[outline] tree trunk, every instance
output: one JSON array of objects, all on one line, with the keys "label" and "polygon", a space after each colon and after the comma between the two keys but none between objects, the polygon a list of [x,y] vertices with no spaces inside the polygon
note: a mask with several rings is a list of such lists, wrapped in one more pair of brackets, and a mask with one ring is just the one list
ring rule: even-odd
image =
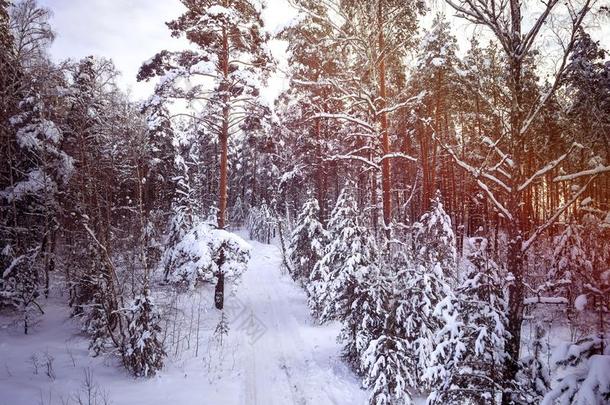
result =
[{"label": "tree trunk", "polygon": [[[514,279],[508,289],[509,308],[508,313],[508,331],[510,335],[506,350],[508,357],[505,365],[504,376],[504,384],[509,384],[515,380],[519,365],[521,337],[521,329],[523,318],[524,279],[524,264],[522,248],[523,231],[525,224],[523,213],[524,192],[518,192],[518,185],[522,183],[522,175],[520,160],[524,158],[522,127],[522,60],[516,55],[509,55],[510,74],[509,83],[511,94],[510,137],[511,145],[510,149],[511,155],[515,162],[510,184],[512,191],[508,197],[508,211],[514,216],[508,225],[508,252],[507,269]],[[511,12],[511,32],[514,50],[519,48],[521,39],[521,21],[520,2],[516,0],[510,0]],[[504,390],[502,397],[502,404],[508,405],[512,402],[510,392]]]},{"label": "tree trunk", "polygon": [[[387,106],[386,82],[385,53],[385,42],[383,28],[383,14],[382,5],[383,1],[379,1],[378,6],[378,35],[379,57],[379,93],[381,101],[380,106],[383,111]],[[386,158],[382,162],[382,185],[383,215],[385,233],[389,238],[389,228],[391,221],[392,199],[391,192],[391,179],[390,160]],[[382,112],[380,116],[382,152],[384,156],[388,154],[390,150],[388,130],[388,120],[386,112]]]},{"label": "tree trunk", "polygon": [[[229,122],[230,108],[228,102],[228,87],[229,53],[228,34],[223,27],[222,37],[223,35],[223,48],[221,52],[221,64],[223,80],[222,88],[223,90],[222,125],[219,137],[220,149],[219,203],[218,220],[218,228],[224,229],[225,225],[228,191],[228,142]],[[217,309],[222,309],[224,302],[224,274],[221,269],[221,266],[224,261],[223,245],[220,248],[220,255],[218,261],[218,266],[217,283],[215,289],[215,305]]]}]

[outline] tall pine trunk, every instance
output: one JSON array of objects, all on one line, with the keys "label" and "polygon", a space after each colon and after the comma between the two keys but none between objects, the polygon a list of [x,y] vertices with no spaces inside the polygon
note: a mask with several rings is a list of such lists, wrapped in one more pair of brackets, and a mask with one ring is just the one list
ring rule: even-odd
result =
[{"label": "tall pine trunk", "polygon": [[[230,108],[228,102],[228,78],[229,58],[228,33],[223,28],[223,48],[221,54],[221,62],[223,78],[222,89],[223,90],[222,123],[221,131],[219,136],[220,150],[220,161],[219,198],[218,227],[224,229],[225,223],[228,193],[228,140]],[[221,266],[224,259],[224,253],[221,246],[218,264],[217,283],[215,289],[215,305],[217,309],[223,309],[224,303],[224,274],[222,271]]]}]

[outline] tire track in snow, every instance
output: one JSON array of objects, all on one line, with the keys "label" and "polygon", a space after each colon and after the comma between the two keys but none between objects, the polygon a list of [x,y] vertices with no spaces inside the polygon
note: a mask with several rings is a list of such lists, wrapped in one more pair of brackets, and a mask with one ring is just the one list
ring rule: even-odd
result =
[{"label": "tire track in snow", "polygon": [[[338,369],[314,356],[316,350],[321,349],[325,354],[328,350],[333,359],[338,358],[336,343],[324,340],[330,330],[325,326],[320,326],[318,331],[312,330],[312,321],[303,299],[303,292],[284,275],[280,273],[281,259],[279,248],[251,241],[253,247],[249,270],[245,273],[237,294],[245,305],[267,328],[266,333],[251,346],[248,341],[247,333],[243,330],[244,360],[245,375],[243,398],[244,405],[289,405],[344,405],[358,403],[365,397],[354,376],[344,375],[343,368]],[[305,340],[300,332],[302,329],[315,333],[325,329],[320,347],[312,341]]]}]

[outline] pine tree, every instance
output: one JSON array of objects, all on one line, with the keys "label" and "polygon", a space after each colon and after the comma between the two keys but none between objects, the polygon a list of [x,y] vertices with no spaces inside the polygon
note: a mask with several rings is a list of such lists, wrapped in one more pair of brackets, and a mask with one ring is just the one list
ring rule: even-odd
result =
[{"label": "pine tree", "polygon": [[[272,61],[264,46],[269,36],[263,32],[262,10],[252,0],[182,0],[187,12],[167,24],[175,37],[185,36],[196,49],[177,52],[162,51],[142,66],[138,75],[138,80],[146,80],[157,75],[164,76],[156,88],[156,94],[165,99],[180,99],[206,106],[202,115],[199,111],[201,123],[212,133],[217,135],[220,148],[218,200],[218,227],[225,229],[228,194],[228,154],[230,134],[258,127],[268,112],[259,101],[261,84],[271,68]],[[224,275],[220,273],[216,275],[218,281],[215,294],[217,304],[221,310],[224,300]],[[193,80],[187,90],[182,86],[184,78]],[[201,82],[212,82],[210,87]]]},{"label": "pine tree", "polygon": [[315,265],[324,255],[324,251],[329,239],[326,231],[319,220],[319,215],[320,211],[318,201],[314,198],[310,198],[305,202],[297,219],[296,226],[292,232],[288,249],[289,253],[289,258],[293,272],[291,275],[294,280],[303,283],[307,283]]},{"label": "pine tree", "polygon": [[280,121],[280,128],[276,137],[281,139],[286,145],[277,152],[283,155],[282,168],[284,172],[279,185],[288,192],[299,193],[303,188],[303,184],[311,184],[320,208],[319,220],[322,222],[327,217],[326,198],[329,186],[336,173],[330,169],[332,164],[324,159],[335,153],[340,145],[339,140],[340,125],[314,116],[320,113],[331,113],[341,110],[342,104],[339,99],[331,97],[333,90],[330,81],[337,77],[341,63],[341,52],[333,38],[333,24],[325,17],[327,10],[324,4],[314,0],[291,0],[293,4],[300,12],[294,22],[280,31],[277,38],[287,41],[289,75],[290,83],[288,89],[279,96],[275,104],[275,109]]},{"label": "pine tree", "polygon": [[[156,75],[164,76],[156,89],[157,95],[164,99],[185,99],[189,101],[197,101],[214,115],[201,119],[211,132],[218,135],[220,151],[219,227],[224,228],[227,202],[227,171],[229,135],[239,129],[261,119],[264,113],[258,101],[261,80],[267,75],[271,65],[271,58],[266,52],[264,45],[268,38],[264,32],[260,8],[250,0],[182,0],[187,12],[167,24],[175,37],[186,36],[196,49],[179,52],[162,51],[142,66],[138,76],[139,80],[146,80]],[[187,89],[181,88],[181,78],[191,79],[193,85]],[[202,78],[209,78],[214,82],[211,88],[197,81]]]},{"label": "pine tree", "polygon": [[431,204],[438,196],[434,196],[434,190],[448,180],[440,177],[448,176],[448,163],[439,149],[437,140],[448,141],[452,138],[450,131],[453,125],[453,117],[449,112],[455,109],[455,104],[461,99],[460,95],[464,90],[458,73],[463,65],[457,55],[457,39],[452,35],[450,26],[444,14],[440,13],[434,17],[431,27],[421,40],[417,54],[416,68],[412,72],[413,76],[410,82],[409,93],[413,96],[417,96],[420,102],[417,104],[414,118],[418,121],[415,126],[415,141],[419,147],[419,159],[418,163],[421,167],[421,213],[430,210]]},{"label": "pine tree", "polygon": [[506,355],[506,342],[508,338],[506,313],[507,308],[502,277],[497,266],[488,256],[486,239],[478,237],[468,240],[468,250],[467,258],[470,264],[461,284],[456,290],[454,299],[444,300],[436,310],[445,317],[445,324],[436,337],[436,349],[430,354],[434,365],[427,372],[428,379],[440,379],[441,383],[429,396],[428,401],[432,404],[455,404],[472,403],[483,404],[496,403],[503,392],[510,388],[502,377]]}]

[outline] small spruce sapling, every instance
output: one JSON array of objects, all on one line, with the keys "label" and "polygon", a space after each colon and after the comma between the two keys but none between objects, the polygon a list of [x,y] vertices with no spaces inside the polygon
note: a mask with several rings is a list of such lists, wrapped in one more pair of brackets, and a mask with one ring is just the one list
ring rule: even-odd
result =
[{"label": "small spruce sapling", "polygon": [[291,234],[289,247],[288,249],[292,272],[291,276],[296,281],[303,283],[307,282],[313,269],[316,264],[324,255],[324,250],[328,242],[328,234],[319,220],[320,209],[316,198],[310,198],[304,204],[301,212],[298,217],[296,226]]},{"label": "small spruce sapling", "polygon": [[163,361],[166,355],[162,342],[161,335],[160,316],[155,306],[153,299],[147,286],[145,285],[140,295],[136,296],[131,307],[128,310],[128,336],[122,350],[124,365],[137,377],[149,377],[155,375],[163,366]]}]

